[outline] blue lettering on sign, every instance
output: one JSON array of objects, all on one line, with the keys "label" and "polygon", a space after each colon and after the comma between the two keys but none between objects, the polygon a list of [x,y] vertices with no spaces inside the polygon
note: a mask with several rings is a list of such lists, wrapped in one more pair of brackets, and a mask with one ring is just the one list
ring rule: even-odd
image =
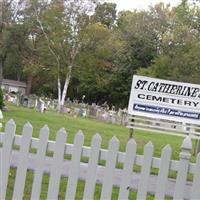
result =
[{"label": "blue lettering on sign", "polygon": [[134,104],[133,106],[133,110],[138,111],[151,113],[164,115],[180,117],[192,119],[200,119],[200,113],[192,112],[187,112],[179,110],[167,108],[154,106],[150,106],[139,104]]}]

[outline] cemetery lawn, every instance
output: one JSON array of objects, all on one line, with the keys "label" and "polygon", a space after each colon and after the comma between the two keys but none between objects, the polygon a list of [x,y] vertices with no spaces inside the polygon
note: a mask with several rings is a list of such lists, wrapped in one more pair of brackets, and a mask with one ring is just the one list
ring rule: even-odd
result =
[{"label": "cemetery lawn", "polygon": [[[129,138],[129,129],[118,125],[115,125],[98,121],[94,119],[82,118],[75,118],[71,116],[64,114],[63,115],[52,111],[48,111],[45,113],[40,113],[32,109],[22,107],[18,107],[11,104],[7,104],[9,111],[7,112],[3,112],[4,119],[3,120],[3,125],[5,128],[5,124],[10,118],[14,119],[17,128],[16,130],[16,134],[21,134],[23,126],[28,121],[32,124],[33,128],[33,137],[39,137],[39,131],[46,123],[50,130],[49,139],[55,141],[56,133],[60,128],[64,127],[68,135],[68,143],[73,143],[73,139],[75,134],[80,130],[84,133],[85,139],[84,146],[90,146],[91,138],[95,133],[99,133],[102,138],[102,148],[108,148],[108,142],[114,135],[118,138],[120,142],[120,151],[125,151],[125,146]],[[147,142],[152,141],[154,148],[154,156],[159,157],[161,154],[161,150],[165,145],[170,144],[172,148],[173,152],[172,157],[174,159],[179,159],[180,147],[182,143],[183,137],[174,136],[163,134],[142,131],[136,130],[134,133],[134,138],[137,143],[137,154],[143,154],[143,147]]]}]

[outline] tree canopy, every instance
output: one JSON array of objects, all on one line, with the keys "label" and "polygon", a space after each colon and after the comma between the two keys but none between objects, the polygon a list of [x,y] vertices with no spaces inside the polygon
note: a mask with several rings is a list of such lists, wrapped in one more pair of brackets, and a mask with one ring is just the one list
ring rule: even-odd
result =
[{"label": "tree canopy", "polygon": [[117,13],[116,4],[112,3],[90,0],[79,0],[75,1],[67,0],[52,1],[44,0],[26,0],[16,1],[8,0],[1,3],[0,40],[0,79],[7,78],[26,81],[28,84],[27,94],[32,93],[54,97],[58,99],[62,108],[66,98],[76,99],[81,100],[83,95],[85,95],[85,101],[89,103],[94,102],[100,104],[106,102],[110,105],[114,105],[118,107],[127,107],[129,96],[132,78],[134,74],[144,75],[177,81],[182,81],[200,84],[200,9],[198,1],[193,1],[193,4],[189,4],[187,0],[183,0],[177,7],[173,7],[160,3],[146,10],[124,11]]}]

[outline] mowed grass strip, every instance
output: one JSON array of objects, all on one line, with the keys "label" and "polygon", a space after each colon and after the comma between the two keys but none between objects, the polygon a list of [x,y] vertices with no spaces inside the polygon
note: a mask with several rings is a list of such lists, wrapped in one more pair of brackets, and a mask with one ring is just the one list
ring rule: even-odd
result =
[{"label": "mowed grass strip", "polygon": [[[27,171],[26,182],[24,192],[23,200],[26,200],[31,199],[31,194],[33,178],[33,174],[34,173],[29,170]],[[8,189],[6,195],[6,200],[11,200],[12,198],[14,187],[14,181],[16,173],[16,169],[11,169],[10,171],[8,185]],[[40,196],[40,200],[46,200],[47,198],[47,193],[49,181],[49,176],[46,174],[43,175],[42,187]],[[59,190],[58,199],[61,200],[65,199],[66,190],[67,184],[67,178],[63,177],[62,176]],[[84,181],[79,180],[77,186],[76,195],[75,199],[78,200],[82,200],[85,185]],[[98,184],[96,184],[94,196],[94,200],[100,200],[102,185]],[[120,188],[114,187],[113,186],[111,200],[114,200],[118,199],[119,189]],[[138,194],[134,191],[130,190],[129,193],[129,199],[133,199],[132,200],[136,199],[137,195]],[[147,195],[147,200],[152,200],[155,198],[150,194]],[[170,199],[172,198],[166,198],[167,199],[165,200]]]}]

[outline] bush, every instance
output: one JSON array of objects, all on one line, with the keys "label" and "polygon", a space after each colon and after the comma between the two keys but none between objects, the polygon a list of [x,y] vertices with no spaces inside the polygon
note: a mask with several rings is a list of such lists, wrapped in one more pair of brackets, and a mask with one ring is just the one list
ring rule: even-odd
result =
[{"label": "bush", "polygon": [[2,109],[4,105],[3,97],[3,93],[1,87],[0,90],[0,109]]}]

